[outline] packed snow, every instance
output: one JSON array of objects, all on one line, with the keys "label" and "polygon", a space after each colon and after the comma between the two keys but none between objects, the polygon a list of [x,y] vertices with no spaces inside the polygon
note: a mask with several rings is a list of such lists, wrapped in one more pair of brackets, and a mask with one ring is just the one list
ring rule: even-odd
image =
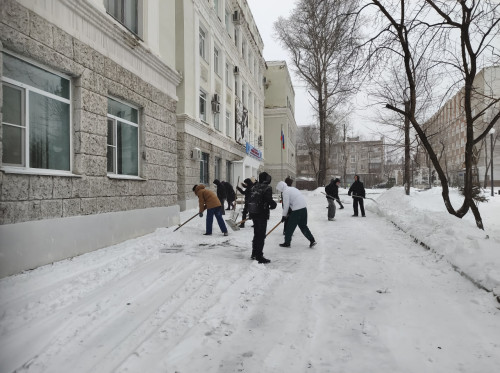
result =
[{"label": "packed snow", "polygon": [[[328,221],[324,188],[305,193],[308,203],[309,227],[318,244],[313,249],[298,229],[294,233],[291,248],[278,247],[283,240],[281,224],[267,237],[264,253],[273,262],[264,265],[250,259],[252,234],[251,223],[224,238],[215,221],[213,236],[203,236],[206,218],[196,218],[175,232],[173,227],[158,229],[154,233],[113,246],[0,280],[0,372],[287,372],[364,372],[497,372],[500,365],[500,305],[496,298],[500,291],[500,195],[480,205],[485,231],[477,229],[471,212],[461,220],[446,213],[440,187],[425,191],[412,190],[408,197],[401,188],[367,191],[366,218],[352,216],[352,204],[344,189],[339,190],[346,209],[337,209],[335,221]],[[279,204],[268,222],[268,231],[280,221],[282,211]],[[457,191],[452,191],[453,205],[459,207],[461,199]],[[181,212],[181,221],[188,220],[197,210]]]}]

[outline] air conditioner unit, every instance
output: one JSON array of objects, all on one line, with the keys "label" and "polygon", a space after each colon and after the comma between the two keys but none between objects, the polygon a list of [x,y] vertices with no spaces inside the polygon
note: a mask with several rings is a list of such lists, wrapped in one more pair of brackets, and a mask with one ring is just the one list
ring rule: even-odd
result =
[{"label": "air conditioner unit", "polygon": [[215,113],[219,113],[220,111],[220,103],[214,101],[210,104],[212,104],[212,112]]},{"label": "air conditioner unit", "polygon": [[194,160],[200,160],[202,157],[202,153],[200,149],[195,147],[192,151],[191,159],[192,158]]},{"label": "air conditioner unit", "polygon": [[216,102],[218,103],[220,102],[220,98],[218,94],[214,94],[213,97],[212,102]]},{"label": "air conditioner unit", "polygon": [[241,15],[239,11],[237,9],[235,12],[234,10],[233,17],[233,22],[237,23],[241,22]]},{"label": "air conditioner unit", "polygon": [[234,74],[239,74],[239,70],[238,66],[235,66],[234,69]]}]

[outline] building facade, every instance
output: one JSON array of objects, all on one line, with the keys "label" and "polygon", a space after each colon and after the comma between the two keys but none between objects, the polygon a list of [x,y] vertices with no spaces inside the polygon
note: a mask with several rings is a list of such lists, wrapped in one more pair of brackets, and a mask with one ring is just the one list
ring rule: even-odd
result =
[{"label": "building facade", "polygon": [[297,165],[297,155],[296,145],[297,125],[295,119],[295,94],[290,75],[287,65],[285,61],[266,61],[267,66],[264,79],[265,95],[265,106],[264,113],[265,129],[264,133],[265,151],[265,169],[272,177],[272,185],[273,189],[279,181],[284,179],[288,176],[295,180],[297,173],[296,169]]},{"label": "building facade", "polygon": [[[433,148],[439,157],[440,164],[447,175],[451,186],[462,186],[465,168],[464,164],[465,158],[466,128],[464,108],[464,93],[463,88],[448,101],[424,124],[423,128]],[[493,66],[482,70],[477,74],[474,82],[475,92],[472,99],[473,116],[484,110],[489,100],[500,98],[500,66]],[[473,172],[475,182],[481,185],[485,183],[489,185],[491,172],[489,172],[489,166],[491,150],[491,138],[488,136],[474,147],[474,156],[476,163]],[[486,111],[484,115],[475,122],[474,133],[474,139],[482,132],[494,114],[499,110],[498,104]],[[427,175],[423,178],[432,177],[431,166],[425,156],[425,151],[421,150],[418,164],[425,164],[419,174]],[[500,150],[498,146],[494,148],[493,162],[495,175],[500,179]],[[500,125],[496,123],[494,137],[498,136]],[[496,181],[496,185],[500,185],[500,181]]]},{"label": "building facade", "polygon": [[175,3],[170,1],[52,0],[41,1],[21,0],[2,0],[0,10],[1,121],[0,184],[0,276],[4,276],[93,250],[148,233],[157,228],[176,224],[179,220],[177,180],[177,147],[176,88],[182,77],[176,70],[175,40],[168,36],[175,35]]},{"label": "building facade", "polygon": [[234,186],[248,177],[256,176],[263,167],[264,105],[264,89],[263,82],[265,63],[262,55],[263,43],[246,0],[176,0],[176,68],[184,77],[178,88],[177,123],[177,154],[178,200],[181,210],[197,206],[197,200],[192,191],[193,185],[201,183],[212,189],[214,179],[229,181]]}]

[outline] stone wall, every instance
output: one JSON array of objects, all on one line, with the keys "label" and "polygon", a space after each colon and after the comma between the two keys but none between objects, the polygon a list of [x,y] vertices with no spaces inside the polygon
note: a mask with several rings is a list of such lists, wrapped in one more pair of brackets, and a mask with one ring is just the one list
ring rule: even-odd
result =
[{"label": "stone wall", "polygon": [[[12,53],[17,56],[70,76],[72,83],[72,104],[73,176],[49,176],[29,174],[0,173],[0,224],[9,224],[37,220],[149,208],[171,206],[177,204],[177,157],[176,100],[143,80],[118,64],[12,0],[2,0],[0,11],[0,39],[3,51]],[[139,108],[140,114],[139,128],[140,134],[140,180],[115,179],[107,176],[106,150],[107,138],[107,97],[122,99]]]}]

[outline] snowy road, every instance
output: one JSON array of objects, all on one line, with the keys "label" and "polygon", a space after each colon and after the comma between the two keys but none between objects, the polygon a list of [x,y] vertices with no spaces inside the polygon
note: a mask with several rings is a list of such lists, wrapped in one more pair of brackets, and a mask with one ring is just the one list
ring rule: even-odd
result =
[{"label": "snowy road", "polygon": [[[351,204],[338,211],[335,222],[327,222],[325,197],[311,196],[309,202],[309,226],[319,245],[309,250],[307,241],[297,229],[290,249],[280,248],[282,226],[267,238],[265,254],[273,263],[261,266],[250,259],[252,231],[249,226],[224,238],[215,225],[213,237],[202,237],[204,219],[198,219],[173,233],[173,228],[159,230],[153,234],[0,281],[0,372],[301,372],[497,372],[500,365],[500,310],[492,295],[478,289],[452,269],[446,261],[418,245],[394,226],[372,212],[368,203],[367,218],[352,218]],[[279,207],[273,213],[269,227],[279,220]],[[192,215],[194,211],[186,211],[181,220]]]}]

